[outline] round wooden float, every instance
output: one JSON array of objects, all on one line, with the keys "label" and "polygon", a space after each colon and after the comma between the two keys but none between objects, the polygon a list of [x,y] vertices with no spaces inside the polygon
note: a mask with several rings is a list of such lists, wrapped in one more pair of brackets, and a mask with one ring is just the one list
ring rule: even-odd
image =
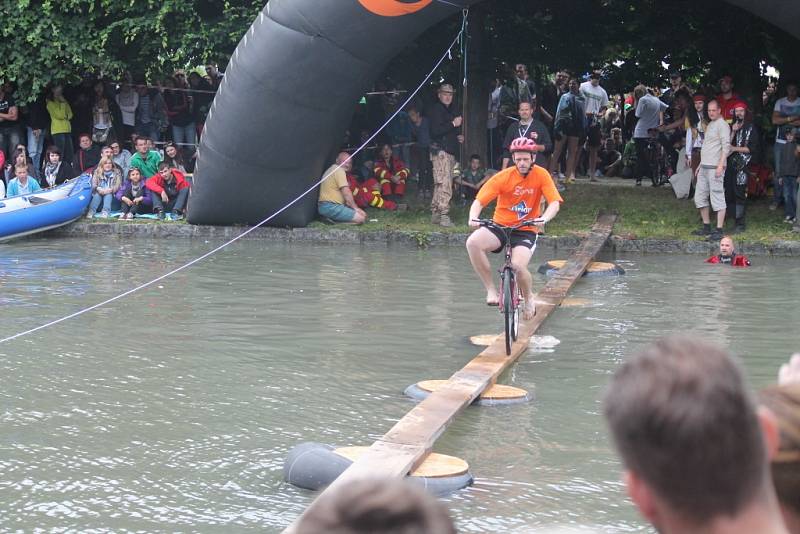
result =
[{"label": "round wooden float", "polygon": [[[481,399],[492,400],[506,400],[521,399],[525,398],[528,394],[525,390],[511,386],[498,384],[495,384],[486,389],[480,396]],[[427,380],[416,383],[417,387],[428,392],[432,392],[448,381],[446,380]]]},{"label": "round wooden float", "polygon": [[[435,453],[430,453],[425,459],[420,466],[409,474],[414,477],[438,478],[462,476],[468,473],[469,465],[463,460],[456,457]],[[335,448],[335,453],[354,462],[370,447],[364,446],[353,446],[349,447]]]}]

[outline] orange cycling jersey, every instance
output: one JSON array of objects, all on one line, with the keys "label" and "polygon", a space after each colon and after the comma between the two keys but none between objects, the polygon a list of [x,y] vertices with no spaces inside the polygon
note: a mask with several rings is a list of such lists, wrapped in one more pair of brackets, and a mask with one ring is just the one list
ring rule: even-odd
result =
[{"label": "orange cycling jersey", "polygon": [[484,207],[497,198],[493,220],[500,225],[512,226],[524,220],[531,220],[540,216],[540,203],[542,196],[550,203],[563,201],[549,173],[544,168],[534,165],[528,175],[523,177],[515,166],[510,167],[496,174],[485,183],[477,194],[476,198]]}]

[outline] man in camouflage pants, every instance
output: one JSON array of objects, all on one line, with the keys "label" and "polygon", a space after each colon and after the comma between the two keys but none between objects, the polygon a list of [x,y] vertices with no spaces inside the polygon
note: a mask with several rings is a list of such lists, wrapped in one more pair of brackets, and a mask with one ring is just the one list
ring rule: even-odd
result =
[{"label": "man in camouflage pants", "polygon": [[456,109],[453,104],[454,90],[450,84],[442,84],[438,91],[438,100],[434,105],[429,114],[431,138],[432,142],[430,159],[432,163],[434,187],[431,206],[432,214],[431,222],[445,227],[454,226],[449,217],[450,202],[452,195],[452,178],[460,143],[464,142],[460,131],[463,117],[456,115]]}]

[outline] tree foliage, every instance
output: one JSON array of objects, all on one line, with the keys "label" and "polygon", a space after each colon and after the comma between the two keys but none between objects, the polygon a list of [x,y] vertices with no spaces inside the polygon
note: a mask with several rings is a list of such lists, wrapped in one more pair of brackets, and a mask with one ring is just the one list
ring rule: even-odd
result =
[{"label": "tree foliage", "polygon": [[224,62],[264,5],[264,0],[60,0],[0,0],[0,9],[4,14],[0,44],[0,78],[16,82],[18,98],[24,101],[36,96],[52,81],[76,82],[85,74],[119,76],[125,71],[148,76],[171,73],[173,69],[212,60]]}]

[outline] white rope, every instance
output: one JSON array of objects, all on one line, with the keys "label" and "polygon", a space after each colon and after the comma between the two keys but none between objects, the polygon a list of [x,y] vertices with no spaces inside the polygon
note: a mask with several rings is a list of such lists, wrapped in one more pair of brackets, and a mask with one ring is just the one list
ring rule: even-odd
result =
[{"label": "white rope", "polygon": [[123,298],[159,282],[198,263],[234,243],[268,222],[295,204],[310,193],[326,179],[340,168],[373,141],[378,135],[416,95],[423,87],[439,67],[450,54],[450,50],[458,41],[463,30],[463,24],[462,29],[439,60],[420,84],[410,95],[402,105],[360,146],[346,159],[340,163],[332,170],[293,200],[259,223],[226,242],[195,259],[150,281],[133,288],[123,293],[76,312],[28,330],[0,339],[1,344],[20,338],[79,316]]}]

